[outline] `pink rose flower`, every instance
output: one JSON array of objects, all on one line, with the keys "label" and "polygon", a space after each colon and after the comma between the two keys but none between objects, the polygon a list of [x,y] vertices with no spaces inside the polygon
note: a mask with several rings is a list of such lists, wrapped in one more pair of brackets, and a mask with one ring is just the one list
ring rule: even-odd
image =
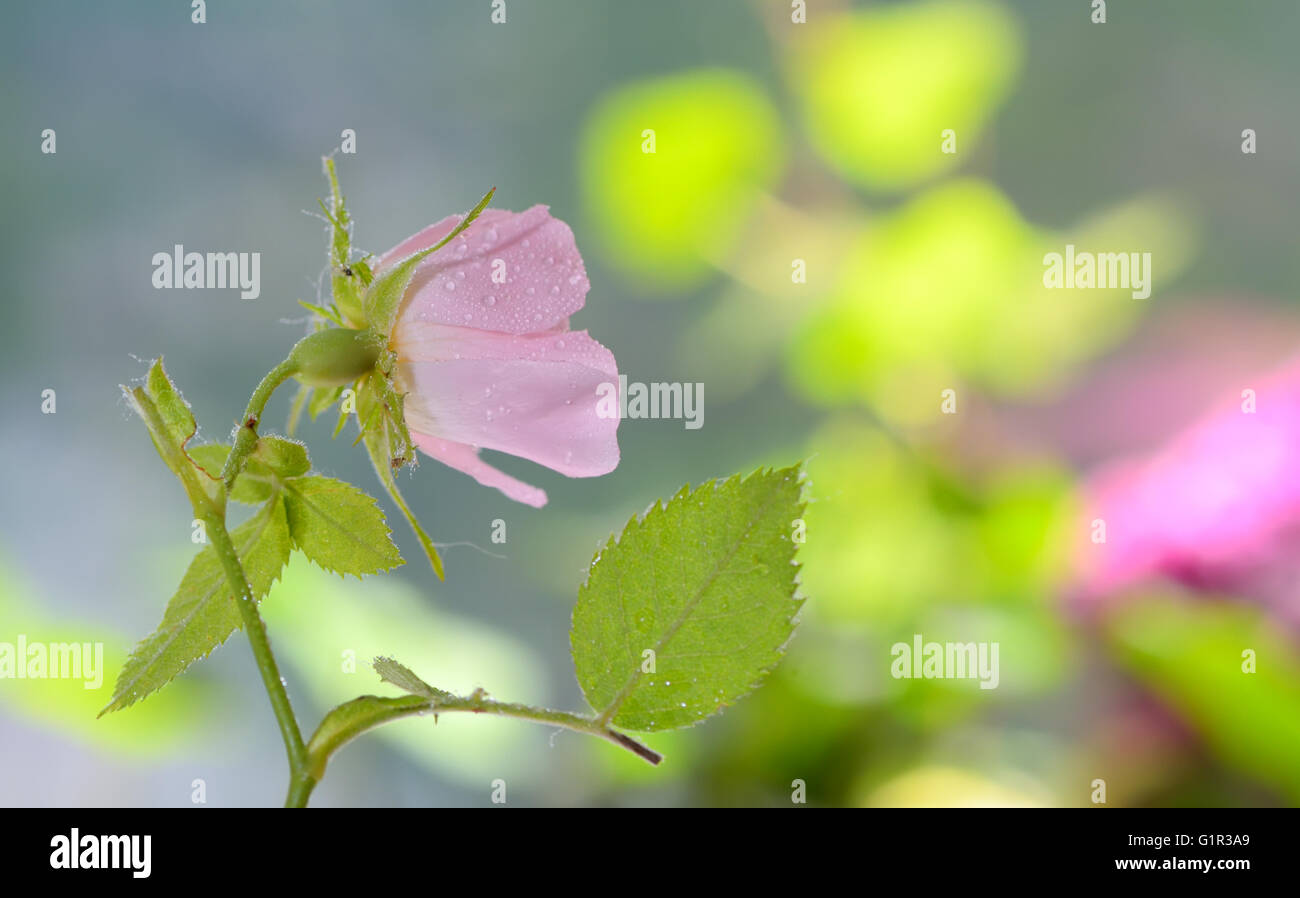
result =
[{"label": "pink rose flower", "polygon": [[1288,619],[1300,619],[1297,583],[1300,576],[1300,364],[1293,364],[1254,387],[1253,412],[1248,397],[1239,397],[1190,428],[1152,458],[1120,464],[1100,473],[1087,484],[1085,496],[1085,532],[1090,534],[1098,518],[1105,523],[1106,542],[1085,541],[1080,554],[1080,596],[1094,602],[1151,579],[1165,578],[1195,589],[1263,600]]},{"label": "pink rose flower", "polygon": [[[487,208],[465,231],[419,264],[405,295],[390,342],[398,360],[393,379],[399,392],[405,393],[405,416],[413,441],[422,452],[519,501],[538,508],[548,501],[545,492],[495,469],[478,456],[484,447],[525,458],[574,478],[606,474],[618,465],[617,416],[597,414],[601,394],[617,390],[619,378],[614,355],[584,331],[570,331],[568,317],[582,308],[590,285],[570,228],[540,205],[518,213]],[[440,241],[456,226],[462,216],[450,216],[409,238],[380,257],[379,270]]]}]

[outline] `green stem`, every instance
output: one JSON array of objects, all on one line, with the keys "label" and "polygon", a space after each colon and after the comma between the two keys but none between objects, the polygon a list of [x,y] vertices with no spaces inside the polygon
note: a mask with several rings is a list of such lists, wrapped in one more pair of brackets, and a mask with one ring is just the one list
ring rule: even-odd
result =
[{"label": "green stem", "polygon": [[[228,583],[235,595],[236,605],[282,736],[289,764],[291,786],[290,799],[293,800],[293,786],[303,778],[307,762],[307,750],[274,656],[267,631],[257,607],[257,602],[226,526],[224,508],[205,510],[200,516],[204,519],[208,535],[222,565]],[[258,439],[257,425],[273,392],[296,372],[298,363],[286,360],[270,371],[254,390],[221,474],[226,492],[232,489]]]},{"label": "green stem", "polygon": [[257,608],[257,604],[225,524],[224,516],[212,513],[205,520],[208,535],[222,565],[228,582],[234,590],[236,604],[282,735],[292,775],[296,776],[306,763],[306,748],[273,654],[267,632]]},{"label": "green stem", "polygon": [[269,399],[277,388],[296,373],[298,366],[296,362],[286,359],[268,373],[253,392],[241,421],[231,450],[220,475],[228,491],[232,489],[236,478],[243,468],[249,454],[253,451],[258,438],[257,427]]},{"label": "green stem", "polygon": [[598,720],[573,713],[493,700],[480,691],[468,696],[456,696],[440,692],[433,696],[411,695],[396,697],[363,696],[336,708],[328,714],[308,744],[308,764],[304,784],[292,787],[290,797],[300,794],[304,802],[311,789],[323,776],[330,757],[344,745],[368,730],[403,717],[459,712],[490,714],[556,726],[604,739],[629,751],[656,766],[662,761],[662,755],[640,742]]},{"label": "green stem", "polygon": [[492,700],[479,693],[466,697],[439,698],[432,701],[430,710],[435,713],[466,711],[473,713],[487,713],[558,726],[574,731],[605,739],[630,751],[652,764],[657,765],[662,761],[662,756],[643,744],[611,728],[603,721],[567,712],[534,707],[517,703],[508,703]]},{"label": "green stem", "polygon": [[295,774],[291,779],[289,791],[285,803],[285,808],[305,808],[312,792],[318,780],[312,776],[304,769]]}]

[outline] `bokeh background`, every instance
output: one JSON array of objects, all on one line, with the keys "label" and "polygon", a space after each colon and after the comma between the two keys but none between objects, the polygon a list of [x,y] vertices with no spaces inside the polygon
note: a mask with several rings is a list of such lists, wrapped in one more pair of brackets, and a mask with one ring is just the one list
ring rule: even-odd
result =
[{"label": "bokeh background", "polygon": [[[633,380],[704,383],[705,422],[625,420],[620,468],[604,478],[572,481],[508,457],[493,461],[551,494],[546,509],[530,510],[429,461],[400,485],[443,551],[449,578],[438,584],[403,520],[389,515],[408,565],[389,578],[342,582],[296,560],[263,607],[304,727],[341,699],[383,689],[364,661],[389,652],[441,687],[580,710],[567,641],[570,608],[595,547],[632,515],[689,482],[807,457],[811,500],[803,559],[804,620],[783,665],[757,693],[698,728],[647,737],[669,760],[658,770],[593,739],[510,721],[459,717],[401,722],[345,748],[312,799],[319,805],[487,805],[493,779],[507,780],[510,804],[788,805],[797,778],[814,805],[1088,805],[1103,778],[1109,805],[1293,805],[1300,801],[1300,660],[1294,634],[1258,603],[1158,584],[1098,606],[1073,599],[1081,485],[1109,461],[1157,448],[1204,411],[1288,358],[1300,339],[1295,297],[1300,88],[1295,3],[1111,2],[1106,25],[1091,23],[1087,2],[807,2],[807,24],[794,24],[786,0],[657,0],[653,3],[506,0],[507,23],[493,25],[491,2],[209,2],[206,25],[191,24],[187,2],[6,4],[0,70],[3,302],[0,444],[0,640],[103,640],[108,668],[100,691],[73,682],[0,680],[0,805],[190,805],[199,779],[210,805],[278,804],[286,784],[282,747],[242,635],[140,706],[96,721],[124,655],[157,621],[191,555],[189,507],[118,393],[161,353],[209,439],[223,439],[259,377],[301,336],[323,263],[320,158],[355,128],[359,152],[337,158],[362,248],[377,252],[498,187],[495,206],[517,210],[542,202],[573,226],[594,286],[579,317]],[[1067,244],[1154,253],[1154,294],[1043,289],[1042,254]],[[153,290],[150,257],[179,243],[198,251],[261,251],[262,297],[244,302],[233,291]],[[931,640],[1000,642],[1001,685],[891,679],[889,645],[918,633]],[[319,470],[381,493],[366,459],[323,418],[302,430]],[[1254,678],[1239,670],[1243,646],[1268,661]],[[1242,129],[1258,132],[1258,154],[1241,153]],[[44,128],[57,130],[57,154],[39,152]],[[941,129],[956,130],[957,153],[940,153]],[[957,415],[940,414],[943,389],[956,390]],[[57,391],[57,413],[40,413],[44,389]],[[496,518],[508,523],[507,544],[489,541]],[[656,154],[640,152],[645,128],[656,130]]]}]

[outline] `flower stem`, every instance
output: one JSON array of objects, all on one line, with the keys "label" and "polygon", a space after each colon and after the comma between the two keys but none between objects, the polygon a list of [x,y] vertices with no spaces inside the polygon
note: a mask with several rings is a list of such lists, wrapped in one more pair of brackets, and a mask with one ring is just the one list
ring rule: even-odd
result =
[{"label": "flower stem", "polygon": [[[307,750],[274,656],[267,631],[257,607],[257,602],[226,526],[224,504],[221,509],[209,509],[203,515],[208,535],[222,565],[228,583],[235,595],[236,605],[282,736],[290,769],[290,800],[293,800],[294,788],[304,779],[307,761]],[[258,440],[257,425],[273,392],[296,372],[297,364],[287,359],[271,370],[253,391],[221,475],[227,493],[232,487]]]},{"label": "flower stem", "polygon": [[330,757],[344,745],[370,729],[403,717],[459,712],[492,714],[556,726],[604,739],[633,753],[655,766],[662,761],[662,755],[640,742],[598,720],[573,713],[493,700],[480,690],[468,696],[458,696],[432,689],[430,694],[393,697],[364,696],[334,708],[325,718],[308,744],[307,782],[291,786],[290,801],[299,796],[304,803],[312,788],[323,776]]},{"label": "flower stem", "polygon": [[286,359],[270,371],[259,384],[251,396],[243,417],[239,425],[232,449],[227,457],[221,476],[228,491],[232,489],[236,478],[243,468],[248,456],[254,448],[258,438],[257,427],[269,399],[277,388],[297,372],[297,362]]},{"label": "flower stem", "polygon": [[208,535],[222,565],[228,582],[235,593],[235,600],[258,667],[284,741],[292,778],[296,778],[306,763],[306,748],[270,645],[268,634],[257,608],[257,603],[225,524],[224,515],[208,514],[205,523]]}]

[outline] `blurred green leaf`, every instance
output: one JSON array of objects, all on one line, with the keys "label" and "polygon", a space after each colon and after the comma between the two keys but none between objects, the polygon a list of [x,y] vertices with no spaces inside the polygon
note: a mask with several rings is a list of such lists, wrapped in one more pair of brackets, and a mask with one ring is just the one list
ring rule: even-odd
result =
[{"label": "blurred green leaf", "polygon": [[[124,709],[163,687],[197,660],[205,657],[241,625],[241,619],[215,549],[209,545],[199,552],[187,570],[175,595],[169,602],[159,629],[137,646],[118,677],[113,697],[101,713]],[[290,537],[283,504],[277,498],[230,534],[255,598],[262,598],[278,577],[290,554]]]},{"label": "blurred green leaf", "polygon": [[[1291,801],[1300,801],[1300,652],[1262,611],[1244,606],[1157,597],[1125,603],[1109,619],[1107,629],[1110,646],[1121,663],[1179,712],[1192,725],[1221,759],[1243,772],[1284,791]],[[1244,672],[1244,651],[1254,652],[1255,673]]]},{"label": "blurred green leaf", "polygon": [[374,499],[359,489],[345,482],[321,476],[288,479],[283,486],[288,525],[294,545],[316,564],[329,571],[343,575],[350,573],[358,577],[391,569],[401,565],[403,561],[382,513]]},{"label": "blurred green leaf", "polygon": [[[81,677],[49,677],[38,679],[3,679],[0,691],[0,705],[18,718],[31,720],[87,744],[145,757],[167,754],[179,744],[200,737],[213,716],[203,710],[217,700],[212,687],[191,677],[130,714],[96,720],[96,714],[105,704],[105,693],[112,682],[106,676],[127,662],[126,637],[95,622],[79,620],[60,610],[55,616],[44,609],[50,604],[32,593],[12,567],[0,561],[0,619],[7,629],[2,638],[11,642],[24,633],[28,643],[78,643],[91,645],[94,662],[90,671],[83,666]],[[6,738],[19,738],[19,733],[7,733]]]},{"label": "blurred green leaf", "polygon": [[[872,189],[896,189],[910,186],[970,158],[994,109],[1005,99],[1019,70],[1022,53],[1016,22],[999,6],[974,0],[945,0],[868,8],[811,22],[797,41],[787,69],[792,86],[804,102],[806,122],[815,147],[846,177]],[[943,132],[951,128],[956,134],[956,153],[942,152]]]},{"label": "blurred green leaf", "polygon": [[1164,288],[1180,271],[1191,237],[1176,207],[1152,197],[1137,201],[1059,236],[1040,231],[1024,221],[1011,203],[990,184],[963,179],[938,186],[909,201],[851,249],[826,303],[809,314],[788,347],[788,376],[806,397],[826,405],[864,400],[891,421],[912,425],[940,418],[943,390],[954,390],[958,413],[976,396],[970,387],[1013,396],[1041,394],[1056,388],[1083,363],[1127,333],[1148,305],[1125,289],[1053,290],[1043,285],[1044,254],[1072,240],[1093,251],[1148,249],[1159,262],[1157,287]]},{"label": "blurred green leaf", "polygon": [[612,723],[631,730],[653,731],[692,725],[746,695],[780,661],[802,599],[796,598],[794,522],[803,514],[801,471],[797,466],[683,488],[667,505],[657,503],[643,516],[632,520],[617,539],[611,538],[594,560],[573,612],[571,643],[579,682],[591,706]]},{"label": "blurred green leaf", "polygon": [[595,226],[589,230],[603,238],[610,254],[643,284],[679,287],[695,283],[710,272],[713,259],[735,246],[761,192],[770,189],[781,170],[784,152],[779,118],[760,88],[741,73],[711,69],[688,72],[620,87],[603,98],[590,114],[581,139],[580,174],[587,204]]}]

